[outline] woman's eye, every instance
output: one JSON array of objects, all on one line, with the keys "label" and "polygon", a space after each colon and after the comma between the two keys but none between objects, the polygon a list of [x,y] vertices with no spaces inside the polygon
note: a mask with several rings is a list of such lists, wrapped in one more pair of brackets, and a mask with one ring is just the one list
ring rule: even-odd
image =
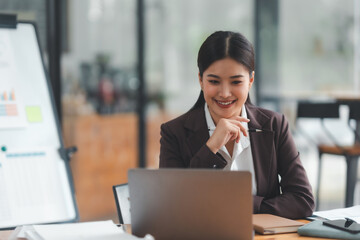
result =
[{"label": "woman's eye", "polygon": [[217,80],[207,80],[212,84],[218,84],[220,82]]},{"label": "woman's eye", "polygon": [[232,84],[237,85],[243,82],[241,81],[233,81]]}]

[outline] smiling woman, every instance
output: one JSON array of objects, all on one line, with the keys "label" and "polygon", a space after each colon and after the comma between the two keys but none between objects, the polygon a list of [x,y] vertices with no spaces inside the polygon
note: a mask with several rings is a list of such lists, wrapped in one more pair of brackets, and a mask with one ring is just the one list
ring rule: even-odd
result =
[{"label": "smiling woman", "polygon": [[[243,122],[247,123],[249,119],[237,117],[241,116],[242,108],[245,102],[254,79],[253,74],[249,75],[248,70],[240,63],[230,58],[225,58],[212,63],[204,72],[202,77],[199,73],[199,79],[204,98],[208,106],[208,110],[215,125],[219,127],[219,130],[214,132],[215,137],[210,138],[207,144],[211,151],[216,154],[224,144],[230,156],[233,156],[234,141],[228,141],[235,139],[238,144],[242,133],[247,137],[246,127],[241,124]],[[220,131],[221,127],[226,133]]]},{"label": "smiling woman", "polygon": [[201,89],[200,95],[196,103],[188,112],[177,118],[161,125],[161,134],[160,167],[175,168],[215,168],[234,171],[249,171],[252,175],[253,213],[269,213],[295,219],[310,216],[314,208],[314,201],[309,182],[290,132],[288,122],[283,115],[252,105],[249,99],[249,91],[254,81],[254,51],[251,43],[241,34],[232,32],[218,31],[209,36],[202,45],[198,54],[199,81]]}]

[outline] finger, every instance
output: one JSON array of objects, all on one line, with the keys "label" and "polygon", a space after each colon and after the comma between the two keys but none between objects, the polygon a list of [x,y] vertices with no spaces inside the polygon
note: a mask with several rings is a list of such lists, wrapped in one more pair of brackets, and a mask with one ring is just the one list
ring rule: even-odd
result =
[{"label": "finger", "polygon": [[232,134],[233,136],[232,140],[236,140],[234,141],[239,142],[241,136],[241,132],[240,127],[235,124],[234,123],[231,127]]},{"label": "finger", "polygon": [[232,128],[233,134],[232,132],[233,136],[233,139],[231,140],[236,140],[234,141],[239,142],[241,135],[240,131],[241,132],[239,127],[235,125],[233,125]]},{"label": "finger", "polygon": [[236,140],[237,136],[237,134],[231,134],[231,137],[228,142],[231,141]]},{"label": "finger", "polygon": [[243,126],[241,126],[241,131],[246,138],[248,135],[248,133],[247,129]]},{"label": "finger", "polygon": [[238,135],[236,132],[236,126],[233,124],[229,124],[226,126],[217,126],[214,132],[210,138],[214,140],[217,139],[216,141],[218,146],[220,147],[224,145],[228,142],[232,140],[236,139],[237,135]]},{"label": "finger", "polygon": [[239,116],[235,116],[229,119],[231,119],[236,120],[242,122],[250,122],[250,119]]},{"label": "finger", "polygon": [[248,135],[247,130],[239,121],[235,120],[230,120],[230,124],[231,123],[238,127],[243,134],[243,135],[247,137]]},{"label": "finger", "polygon": [[241,136],[241,128],[238,128],[238,136],[236,140],[237,143],[239,143]]},{"label": "finger", "polygon": [[236,126],[232,126],[230,130],[230,133],[229,133],[231,137],[230,136],[229,141],[232,140],[236,140],[238,134],[237,133]]}]

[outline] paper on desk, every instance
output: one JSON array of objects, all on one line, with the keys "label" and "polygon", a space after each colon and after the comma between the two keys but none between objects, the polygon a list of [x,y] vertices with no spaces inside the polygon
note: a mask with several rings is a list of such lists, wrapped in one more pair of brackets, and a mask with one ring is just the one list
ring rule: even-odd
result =
[{"label": "paper on desk", "polygon": [[89,222],[77,223],[62,224],[40,225],[36,225],[24,226],[16,228],[13,234],[11,234],[8,240],[16,240],[20,238],[25,238],[29,240],[96,240],[100,239],[105,240],[137,240],[141,239],[148,240],[155,240],[151,235],[146,235],[145,238],[139,238],[129,234],[125,232],[120,228],[115,225],[111,220],[106,221]]},{"label": "paper on desk", "polygon": [[9,240],[14,240],[23,238],[27,237],[25,236],[25,232],[34,229],[30,226],[20,226],[16,228],[11,234],[8,239]]},{"label": "paper on desk", "polygon": [[331,220],[340,219],[349,218],[359,223],[360,223],[360,205],[355,206],[346,208],[332,209],[334,210],[320,211],[314,212],[313,215]]}]

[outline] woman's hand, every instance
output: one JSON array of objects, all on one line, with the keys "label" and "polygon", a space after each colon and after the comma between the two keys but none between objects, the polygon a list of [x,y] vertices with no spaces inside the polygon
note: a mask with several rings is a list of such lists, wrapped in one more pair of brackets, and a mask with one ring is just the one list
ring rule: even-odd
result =
[{"label": "woman's hand", "polygon": [[247,130],[242,126],[241,122],[248,122],[251,120],[238,116],[227,119],[223,118],[222,117],[219,121],[213,133],[209,139],[206,144],[213,153],[217,153],[222,146],[226,145],[229,141],[236,140],[236,142],[239,142],[241,135],[241,131],[245,137],[246,135],[247,137]]}]

